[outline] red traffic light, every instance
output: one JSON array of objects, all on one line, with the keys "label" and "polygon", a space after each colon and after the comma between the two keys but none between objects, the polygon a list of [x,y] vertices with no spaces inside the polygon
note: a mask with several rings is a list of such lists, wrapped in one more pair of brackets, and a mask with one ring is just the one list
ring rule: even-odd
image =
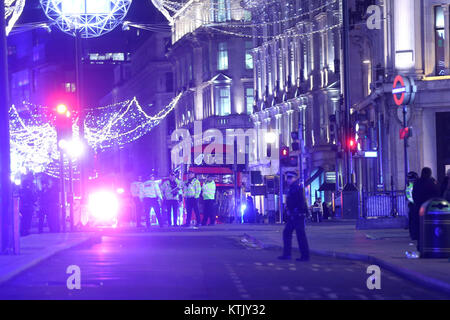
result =
[{"label": "red traffic light", "polygon": [[282,158],[286,158],[289,157],[289,148],[287,147],[283,147],[282,146],[281,151],[280,153]]},{"label": "red traffic light", "polygon": [[354,154],[357,152],[357,143],[355,139],[353,138],[349,138],[347,142],[347,144],[348,150]]},{"label": "red traffic light", "polygon": [[400,139],[402,140],[407,139],[411,137],[411,129],[408,127],[400,129]]}]

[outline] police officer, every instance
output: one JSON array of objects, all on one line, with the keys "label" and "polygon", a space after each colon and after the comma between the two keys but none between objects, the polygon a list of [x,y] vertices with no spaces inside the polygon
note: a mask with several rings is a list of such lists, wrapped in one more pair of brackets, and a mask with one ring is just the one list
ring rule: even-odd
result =
[{"label": "police officer", "polygon": [[309,248],[305,231],[305,216],[307,212],[307,206],[306,199],[303,187],[299,185],[296,173],[292,171],[286,173],[287,184],[289,188],[287,198],[287,222],[283,234],[284,248],[282,256],[278,257],[281,260],[286,260],[291,259],[292,240],[292,236],[294,229],[296,232],[297,238],[301,254],[301,258],[297,259],[297,261],[309,261]]},{"label": "police officer", "polygon": [[197,222],[197,226],[200,225],[200,217],[198,205],[198,201],[201,193],[201,186],[199,180],[195,176],[194,172],[189,172],[188,178],[189,178],[185,186],[184,191],[186,201],[187,219],[184,225],[185,227],[190,226],[192,215],[192,211],[194,211],[196,220]]},{"label": "police officer", "polygon": [[216,217],[215,203],[216,185],[214,179],[209,175],[206,181],[202,187],[202,194],[204,202],[204,213],[203,218],[202,225],[207,225],[208,219],[209,217],[209,225],[214,225]]},{"label": "police officer", "polygon": [[162,200],[162,196],[161,191],[158,184],[155,180],[155,175],[152,173],[149,180],[143,183],[143,199],[146,219],[147,229],[150,229],[150,212],[152,208],[155,212],[160,227],[163,227],[163,221],[161,215],[161,207],[160,203]]},{"label": "police officer", "polygon": [[409,230],[410,236],[412,240],[417,240],[418,236],[414,227],[416,224],[414,212],[414,202],[413,195],[412,195],[415,182],[420,178],[416,172],[410,171],[407,176],[408,184],[405,191],[407,200],[408,200],[408,216]]},{"label": "police officer", "polygon": [[135,205],[136,223],[136,227],[141,227],[141,222],[143,207],[144,207],[143,200],[143,187],[142,176],[138,176],[137,180],[131,183],[130,191]]},{"label": "police officer", "polygon": [[177,226],[178,215],[180,195],[182,194],[181,182],[176,178],[174,173],[170,173],[169,179],[164,182],[162,186],[162,190],[164,198],[163,207],[167,213],[168,225],[171,226]]}]

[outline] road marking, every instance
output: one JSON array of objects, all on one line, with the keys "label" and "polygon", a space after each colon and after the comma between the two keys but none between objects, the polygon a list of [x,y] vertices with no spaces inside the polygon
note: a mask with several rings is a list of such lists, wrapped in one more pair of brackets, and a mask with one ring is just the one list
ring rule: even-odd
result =
[{"label": "road marking", "polygon": [[321,289],[326,292],[330,292],[333,290],[331,289],[326,287],[322,287]]},{"label": "road marking", "polygon": [[368,297],[362,294],[357,294],[356,296],[361,299],[364,300],[368,300]]},{"label": "road marking", "polygon": [[289,291],[290,290],[289,287],[285,286],[281,286],[281,289],[284,291]]},{"label": "road marking", "polygon": [[305,288],[301,286],[297,286],[296,289],[299,291],[305,291]]},{"label": "road marking", "polygon": [[298,270],[294,267],[289,268],[290,271],[294,271]]}]

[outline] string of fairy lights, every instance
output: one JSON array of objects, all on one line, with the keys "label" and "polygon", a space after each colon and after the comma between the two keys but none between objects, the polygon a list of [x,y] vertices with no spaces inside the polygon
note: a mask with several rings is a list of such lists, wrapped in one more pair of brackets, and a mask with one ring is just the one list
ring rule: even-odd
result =
[{"label": "string of fairy lights", "polygon": [[[52,124],[54,116],[48,114],[46,107],[24,102],[20,107],[13,105],[9,111],[10,119],[12,179],[14,181],[27,172],[44,173],[54,177],[59,177],[59,152],[57,144],[57,135],[55,126]],[[164,108],[154,115],[148,114],[136,99],[98,108],[87,109],[86,118],[84,124],[86,142],[95,153],[103,152],[111,148],[122,148],[146,135],[163,121],[176,107],[182,96],[182,93],[177,96]],[[75,113],[72,127],[74,138],[79,138],[79,119]],[[75,169],[75,178],[79,174],[76,159],[73,164]],[[68,165],[68,159],[64,165]]]}]

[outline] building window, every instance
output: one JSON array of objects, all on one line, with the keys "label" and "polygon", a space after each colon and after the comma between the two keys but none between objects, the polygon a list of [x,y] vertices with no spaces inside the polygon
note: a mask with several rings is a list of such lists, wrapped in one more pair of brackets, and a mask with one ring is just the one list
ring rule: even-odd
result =
[{"label": "building window", "polygon": [[213,0],[212,2],[211,15],[213,19],[212,20],[216,22],[223,22],[231,20],[231,1],[229,0]]},{"label": "building window", "polygon": [[254,66],[252,52],[253,46],[253,42],[251,41],[246,41],[245,44],[245,61],[246,69],[253,69]]},{"label": "building window", "polygon": [[245,91],[245,98],[246,110],[248,114],[253,114],[254,96],[254,89],[252,88],[246,88]]},{"label": "building window", "polygon": [[228,68],[228,52],[227,43],[225,42],[221,42],[220,44],[219,42],[218,53],[218,70],[227,70]]},{"label": "building window", "polygon": [[231,106],[230,91],[230,87],[218,87],[216,91],[216,109],[217,115],[222,116],[226,116],[231,114]]},{"label": "building window", "polygon": [[444,11],[442,6],[435,6],[435,43],[436,65],[436,75],[445,75],[445,24]]}]

